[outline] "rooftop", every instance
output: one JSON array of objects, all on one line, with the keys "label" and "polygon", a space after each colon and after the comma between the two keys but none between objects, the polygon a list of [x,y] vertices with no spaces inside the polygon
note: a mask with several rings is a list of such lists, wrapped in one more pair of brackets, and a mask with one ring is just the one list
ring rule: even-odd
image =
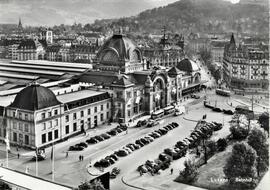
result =
[{"label": "rooftop", "polygon": [[60,102],[65,103],[71,102],[87,98],[89,97],[98,95],[106,93],[106,92],[101,91],[97,91],[86,89],[88,90],[82,90],[69,93],[65,94],[58,95],[57,98]]}]

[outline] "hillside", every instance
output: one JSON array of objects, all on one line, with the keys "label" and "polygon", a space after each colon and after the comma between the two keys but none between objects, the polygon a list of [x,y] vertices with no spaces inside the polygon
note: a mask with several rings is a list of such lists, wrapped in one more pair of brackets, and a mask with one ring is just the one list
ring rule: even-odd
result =
[{"label": "hillside", "polygon": [[156,8],[142,12],[136,16],[118,19],[114,19],[106,22],[102,20],[96,21],[93,25],[94,27],[99,26],[112,28],[123,27],[133,32],[143,32],[160,33],[161,27],[166,26],[168,30],[176,32],[187,33],[191,31],[196,32],[230,32],[234,31],[256,34],[268,34],[269,32],[268,28],[269,24],[268,6],[264,6],[260,4],[242,4],[244,3],[233,4],[227,1],[219,0],[181,0],[163,7]]}]

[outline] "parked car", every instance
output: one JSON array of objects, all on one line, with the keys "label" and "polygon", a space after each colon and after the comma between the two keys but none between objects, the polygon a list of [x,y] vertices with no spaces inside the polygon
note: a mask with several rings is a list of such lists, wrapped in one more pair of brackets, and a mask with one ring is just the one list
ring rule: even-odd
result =
[{"label": "parked car", "polygon": [[74,145],[76,146],[71,146],[69,147],[69,151],[80,151],[84,150],[84,147],[82,146]]},{"label": "parked car", "polygon": [[155,126],[159,124],[159,122],[155,120],[149,119],[147,125],[147,127],[151,127]]},{"label": "parked car", "polygon": [[102,133],[104,134],[99,135],[105,139],[109,139],[111,136],[106,133]]},{"label": "parked car", "polygon": [[110,173],[110,177],[111,179],[115,179],[118,174],[119,176],[120,170],[120,169],[116,167],[115,168],[114,167]]},{"label": "parked car", "polygon": [[110,136],[114,136],[118,134],[118,132],[114,129],[113,129],[108,132],[106,133],[109,134]]},{"label": "parked car", "polygon": [[175,122],[170,123],[175,127],[173,128],[175,128],[179,126],[179,124]]},{"label": "parked car", "polygon": [[100,142],[105,140],[102,136],[98,135],[94,137],[96,139]]},{"label": "parked car", "polygon": [[46,159],[46,154],[37,154],[39,155],[34,155],[31,160],[34,161],[38,160],[36,161],[42,161]]},{"label": "parked car", "polygon": [[86,148],[88,147],[88,144],[84,142],[80,142],[80,143],[76,145],[81,146],[83,147]]},{"label": "parked car", "polygon": [[141,138],[141,140],[140,138],[141,142],[145,144],[145,145],[150,143],[151,141],[145,138]]},{"label": "parked car", "polygon": [[145,144],[139,139],[135,141],[135,144],[137,144],[141,147],[143,147]]},{"label": "parked car", "polygon": [[147,173],[147,169],[143,163],[142,165],[138,166],[137,171],[144,173]]},{"label": "parked car", "polygon": [[199,99],[201,97],[199,95],[191,94],[191,98]]},{"label": "parked car", "polygon": [[119,157],[123,157],[128,155],[128,152],[125,150],[121,149],[121,150],[116,151],[116,155]]},{"label": "parked car", "polygon": [[217,107],[212,108],[213,111],[217,112],[221,112],[223,111],[219,108]]},{"label": "parked car", "polygon": [[111,154],[110,157],[116,161],[118,160],[118,156],[117,158],[116,154]]},{"label": "parked car", "polygon": [[91,137],[91,138],[85,141],[89,144],[95,144],[99,142],[96,138]]},{"label": "parked car", "polygon": [[111,165],[109,161],[105,159],[101,159],[99,162],[101,167],[109,167]]},{"label": "parked car", "polygon": [[235,113],[231,110],[227,110],[223,109],[224,114],[233,115]]},{"label": "parked car", "polygon": [[150,134],[149,135],[154,138],[159,138],[161,135],[160,134],[156,132],[153,132]]}]

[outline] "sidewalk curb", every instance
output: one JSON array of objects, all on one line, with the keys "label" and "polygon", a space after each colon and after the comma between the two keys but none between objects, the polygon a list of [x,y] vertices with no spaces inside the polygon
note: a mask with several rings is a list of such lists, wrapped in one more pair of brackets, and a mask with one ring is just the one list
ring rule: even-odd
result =
[{"label": "sidewalk curb", "polygon": [[198,122],[200,120],[196,120],[188,119],[184,117],[183,118],[183,119],[189,121],[194,122]]},{"label": "sidewalk curb", "polygon": [[122,183],[130,187],[137,189],[143,190],[147,190],[147,189],[140,187],[139,187],[129,184],[124,180],[124,176],[122,176],[121,179]]}]

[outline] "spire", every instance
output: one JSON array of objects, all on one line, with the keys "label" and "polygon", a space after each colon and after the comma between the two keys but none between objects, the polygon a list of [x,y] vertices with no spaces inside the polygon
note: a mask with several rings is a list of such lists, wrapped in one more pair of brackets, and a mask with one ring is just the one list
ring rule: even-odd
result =
[{"label": "spire", "polygon": [[233,32],[231,36],[230,43],[231,45],[235,45],[235,40]]},{"label": "spire", "polygon": [[18,28],[22,28],[21,18],[19,18],[19,21]]}]

